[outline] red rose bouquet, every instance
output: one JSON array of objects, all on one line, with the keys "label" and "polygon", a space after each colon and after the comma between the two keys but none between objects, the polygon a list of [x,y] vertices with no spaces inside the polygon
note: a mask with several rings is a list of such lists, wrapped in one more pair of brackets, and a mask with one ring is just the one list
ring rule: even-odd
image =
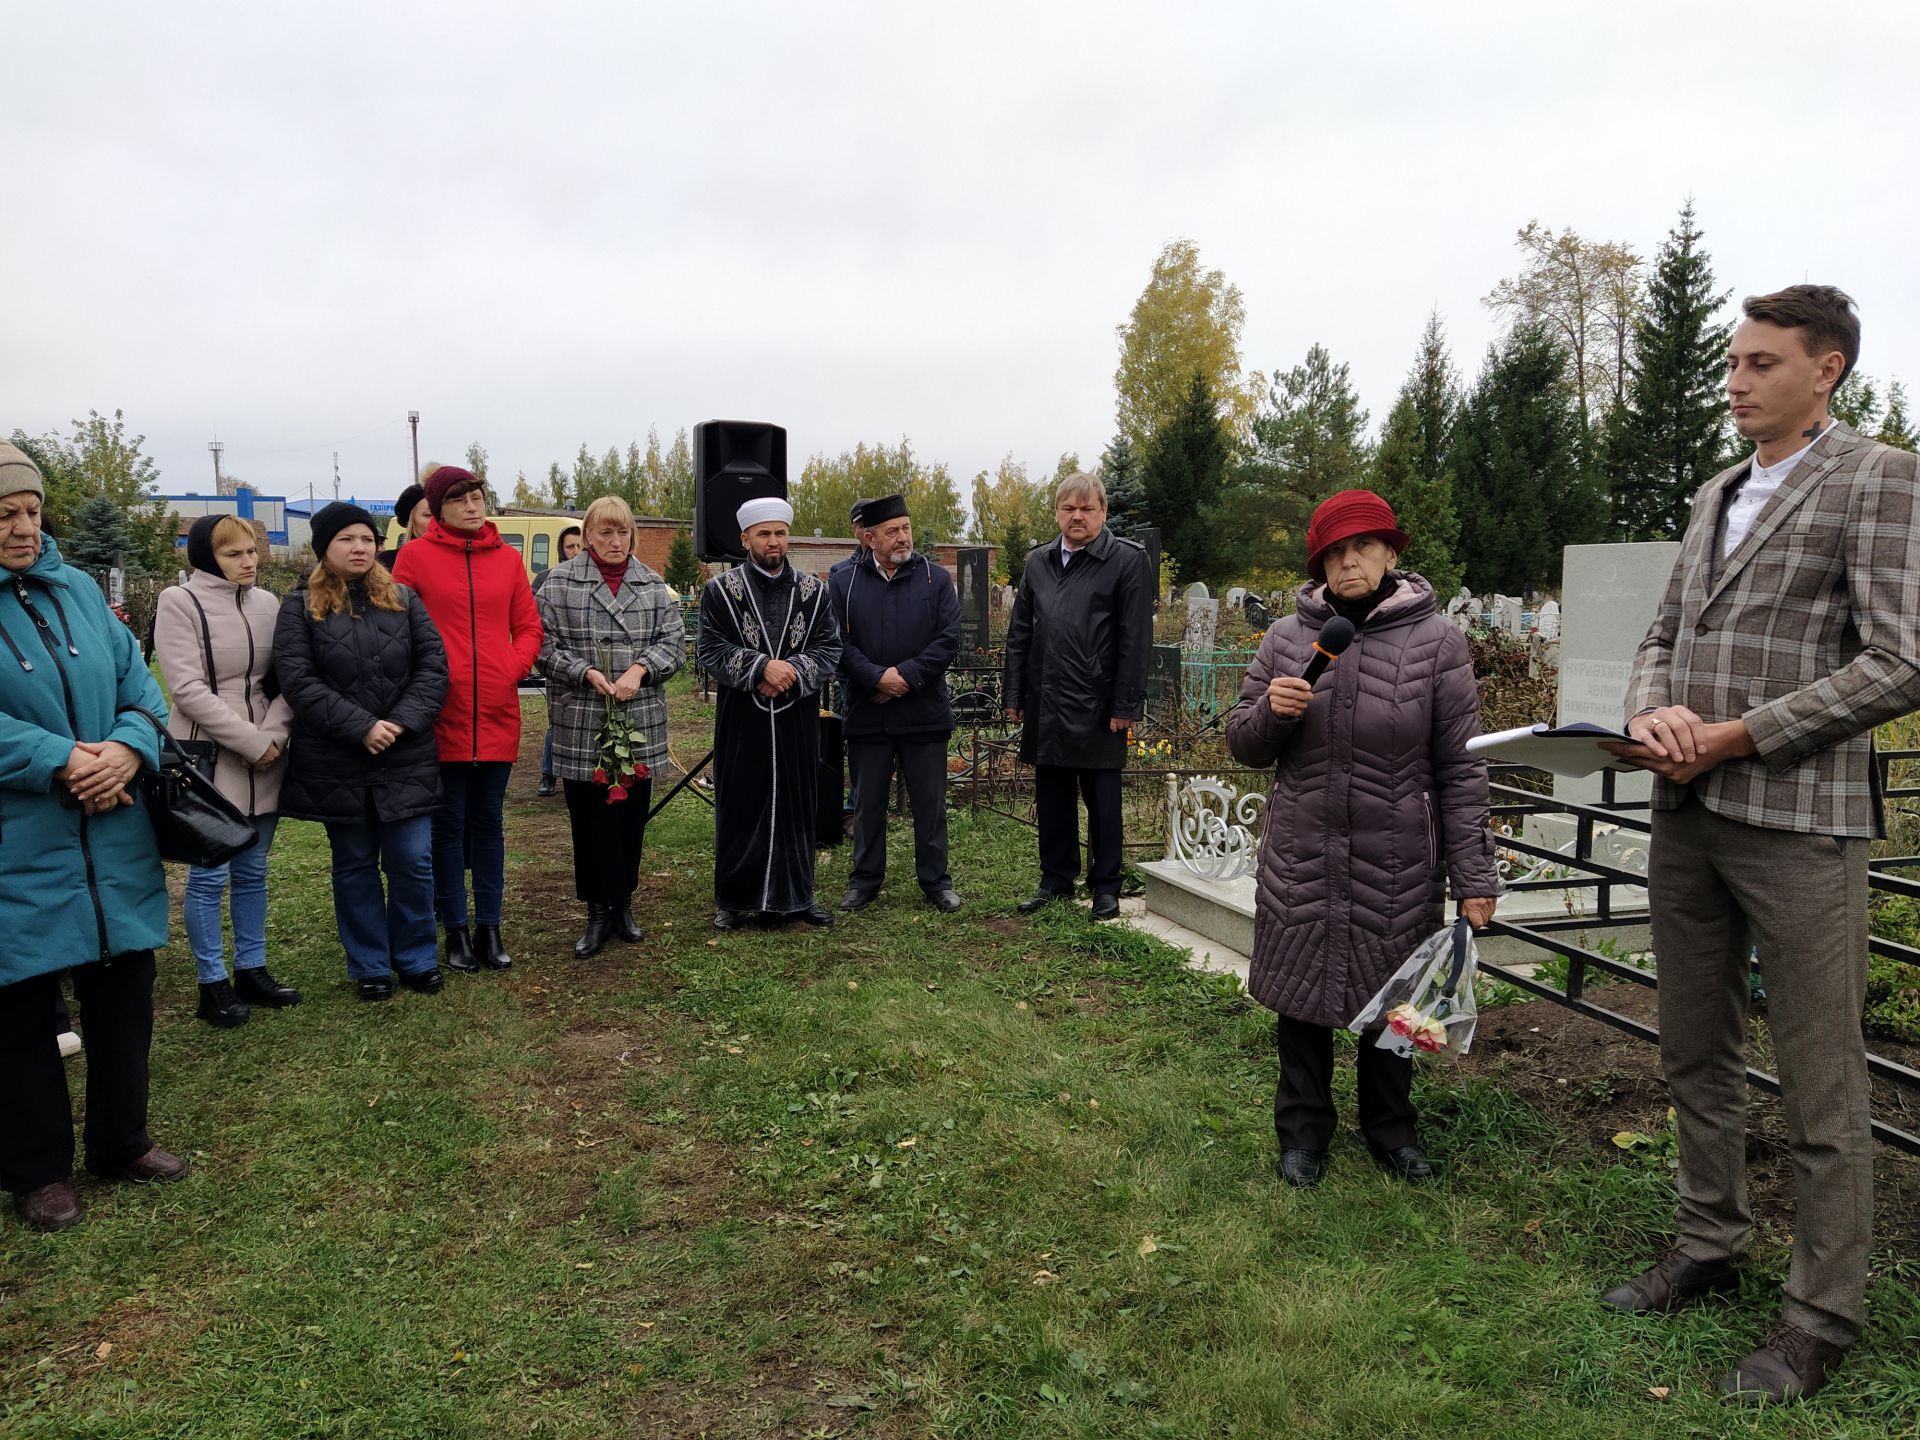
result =
[{"label": "red rose bouquet", "polygon": [[1456,1058],[1469,1052],[1478,1015],[1473,984],[1478,962],[1470,924],[1463,918],[1424,941],[1347,1027],[1358,1036],[1377,1030],[1376,1046],[1406,1057],[1418,1053]]}]

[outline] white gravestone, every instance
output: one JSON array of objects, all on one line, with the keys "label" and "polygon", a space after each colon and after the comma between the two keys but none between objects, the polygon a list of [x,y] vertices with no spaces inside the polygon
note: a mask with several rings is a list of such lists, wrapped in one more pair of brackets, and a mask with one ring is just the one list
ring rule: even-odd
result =
[{"label": "white gravestone", "polygon": [[1184,651],[1209,652],[1214,649],[1220,606],[1220,600],[1209,598],[1189,598],[1187,627],[1180,646]]}]

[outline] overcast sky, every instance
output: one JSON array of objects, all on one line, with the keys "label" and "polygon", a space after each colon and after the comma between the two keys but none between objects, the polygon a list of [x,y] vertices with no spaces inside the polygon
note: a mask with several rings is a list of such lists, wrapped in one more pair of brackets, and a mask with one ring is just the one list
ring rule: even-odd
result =
[{"label": "overcast sky", "polygon": [[1067,449],[1092,462],[1113,433],[1116,335],[1164,242],[1185,235],[1245,293],[1247,368],[1285,370],[1318,340],[1345,362],[1378,424],[1436,305],[1469,376],[1496,329],[1480,298],[1517,264],[1513,233],[1531,219],[1654,251],[1691,194],[1722,286],[1741,294],[1811,278],[1847,287],[1864,312],[1863,370],[1920,383],[1914,80],[1920,8],[1903,3],[1486,3],[1173,5],[1020,3],[471,5],[47,4],[0,0],[0,166],[9,205],[0,232],[0,431],[57,429],[90,408],[124,410],[174,491],[212,490],[208,439],[225,441],[227,468],[273,493],[330,492],[337,448],[347,493],[390,498],[410,478],[406,411],[420,410],[423,459],[486,445],[497,483],[574,455],[721,416],[779,421],[797,457],[905,436],[962,482],[1010,450],[1039,476]]}]

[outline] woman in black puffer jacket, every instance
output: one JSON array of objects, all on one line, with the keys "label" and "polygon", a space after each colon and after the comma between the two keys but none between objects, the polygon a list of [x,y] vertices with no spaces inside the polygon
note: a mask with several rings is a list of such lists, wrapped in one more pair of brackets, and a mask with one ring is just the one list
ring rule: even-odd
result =
[{"label": "woman in black puffer jacket", "polygon": [[375,519],[360,507],[335,502],[313,517],[313,546],[322,559],[283,603],[273,642],[279,683],[294,715],[287,774],[279,802],[282,816],[324,823],[332,850],[335,912],[350,971],[363,1000],[390,998],[395,974],[411,989],[430,994],[442,988],[433,905],[430,820],[439,803],[439,767],[434,725],[447,690],[448,672],[443,644],[422,602],[378,564]]}]

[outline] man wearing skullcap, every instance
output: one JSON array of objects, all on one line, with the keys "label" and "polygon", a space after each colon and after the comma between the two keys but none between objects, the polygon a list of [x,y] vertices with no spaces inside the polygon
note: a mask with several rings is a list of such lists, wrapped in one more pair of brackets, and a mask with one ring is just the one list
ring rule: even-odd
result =
[{"label": "man wearing skullcap", "polygon": [[718,686],[714,738],[716,838],[714,927],[733,931],[751,914],[828,926],[833,919],[813,898],[821,691],[835,671],[841,647],[826,587],[818,578],[796,572],[787,557],[792,509],[784,500],[765,496],[740,506],[737,518],[748,561],[713,578],[702,591],[697,659]]}]

